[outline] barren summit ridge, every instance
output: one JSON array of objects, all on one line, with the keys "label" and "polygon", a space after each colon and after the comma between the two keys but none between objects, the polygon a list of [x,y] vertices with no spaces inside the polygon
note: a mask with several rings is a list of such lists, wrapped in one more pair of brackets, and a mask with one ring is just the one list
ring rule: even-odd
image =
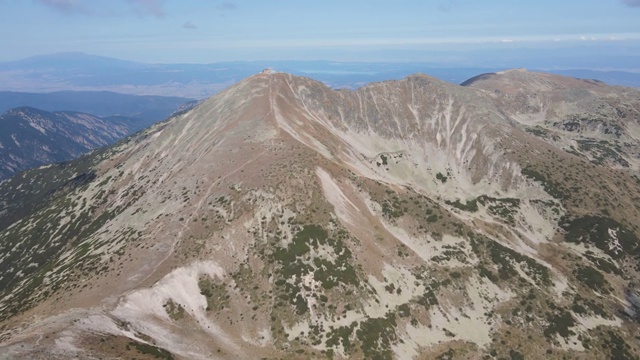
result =
[{"label": "barren summit ridge", "polygon": [[387,359],[512,357],[543,358],[632,358],[640,353],[634,334],[637,330],[638,229],[640,185],[637,164],[638,91],[521,71],[488,75],[460,87],[419,74],[400,80],[370,84],[356,91],[333,90],[312,79],[271,72],[254,75],[195,107],[107,149],[71,163],[30,171],[0,184],[0,318],[2,322],[1,352],[13,358],[154,357],[196,359],[225,358],[371,358]]},{"label": "barren summit ridge", "polygon": [[466,85],[488,92],[495,103],[506,115],[522,124],[525,130],[567,151],[586,158],[595,163],[606,163],[611,166],[638,170],[638,146],[640,138],[638,114],[639,98],[637,89],[609,86],[594,80],[582,80],[553,75],[523,71],[508,71],[501,74],[483,76]]}]

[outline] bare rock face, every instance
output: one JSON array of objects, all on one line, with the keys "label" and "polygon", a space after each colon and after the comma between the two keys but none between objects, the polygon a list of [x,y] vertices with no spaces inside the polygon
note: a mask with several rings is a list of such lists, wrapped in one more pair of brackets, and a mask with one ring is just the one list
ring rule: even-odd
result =
[{"label": "bare rock face", "polygon": [[[482,76],[459,87],[419,74],[401,80],[370,84],[356,91],[332,90],[313,80],[265,70],[198,105],[117,144],[71,163],[33,170],[0,183],[0,351],[10,358],[128,357],[201,358],[338,358],[391,359],[512,357],[517,358],[632,358],[638,356],[636,306],[632,283],[638,283],[640,179],[637,175],[638,91],[519,70]],[[579,148],[581,142],[606,140],[626,166],[608,152],[598,161],[599,150]]]}]

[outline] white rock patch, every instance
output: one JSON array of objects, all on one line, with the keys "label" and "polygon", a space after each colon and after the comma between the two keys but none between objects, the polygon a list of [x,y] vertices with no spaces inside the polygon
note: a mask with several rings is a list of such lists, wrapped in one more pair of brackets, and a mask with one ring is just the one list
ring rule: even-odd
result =
[{"label": "white rock patch", "polygon": [[209,320],[206,314],[207,300],[200,292],[198,281],[199,276],[207,274],[212,277],[222,277],[224,272],[217,264],[211,261],[196,262],[188,267],[180,268],[173,271],[150,288],[134,291],[123,298],[112,314],[116,317],[127,322],[132,330],[143,333],[155,340],[158,345],[174,353],[191,358],[204,358],[194,345],[171,330],[171,319],[162,305],[169,299],[183,307],[185,312],[194,319],[202,330],[214,338],[233,348],[238,354],[242,353],[239,347],[214,323]]},{"label": "white rock patch", "polygon": [[357,207],[349,200],[329,173],[319,167],[315,170],[317,175],[320,180],[325,198],[335,207],[335,211],[339,218],[353,225],[354,223],[352,214],[358,211]]}]

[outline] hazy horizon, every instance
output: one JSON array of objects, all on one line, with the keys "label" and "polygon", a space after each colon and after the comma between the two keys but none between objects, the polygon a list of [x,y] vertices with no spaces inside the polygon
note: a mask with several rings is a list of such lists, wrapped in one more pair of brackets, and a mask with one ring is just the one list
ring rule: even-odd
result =
[{"label": "hazy horizon", "polygon": [[202,5],[200,1],[122,0],[103,2],[87,0],[0,0],[0,29],[11,36],[0,39],[3,51],[0,55],[0,62],[15,61],[33,56],[64,52],[78,52],[144,63],[181,64],[204,64],[233,61],[320,60],[344,62],[427,62],[462,67],[531,67],[543,69],[583,68],[587,69],[640,71],[640,28],[637,24],[640,11],[640,1],[633,0],[542,2],[519,4],[493,0],[480,3],[463,0],[437,1],[406,0],[394,3],[386,1],[301,3],[290,1],[259,2],[246,0],[218,1]]}]

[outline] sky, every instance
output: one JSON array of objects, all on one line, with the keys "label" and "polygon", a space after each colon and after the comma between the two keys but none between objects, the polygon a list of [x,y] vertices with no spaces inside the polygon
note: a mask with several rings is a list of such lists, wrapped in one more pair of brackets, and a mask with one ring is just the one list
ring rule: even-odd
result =
[{"label": "sky", "polygon": [[[470,57],[484,58],[487,63],[494,57],[532,54],[539,50],[590,57],[609,56],[640,59],[640,0],[320,0],[54,0],[0,0],[0,61],[11,61],[35,55],[63,52],[79,52],[149,63],[207,63],[237,60],[312,60],[317,59],[341,61],[430,61],[474,65]],[[604,59],[600,67],[608,67]]]}]

